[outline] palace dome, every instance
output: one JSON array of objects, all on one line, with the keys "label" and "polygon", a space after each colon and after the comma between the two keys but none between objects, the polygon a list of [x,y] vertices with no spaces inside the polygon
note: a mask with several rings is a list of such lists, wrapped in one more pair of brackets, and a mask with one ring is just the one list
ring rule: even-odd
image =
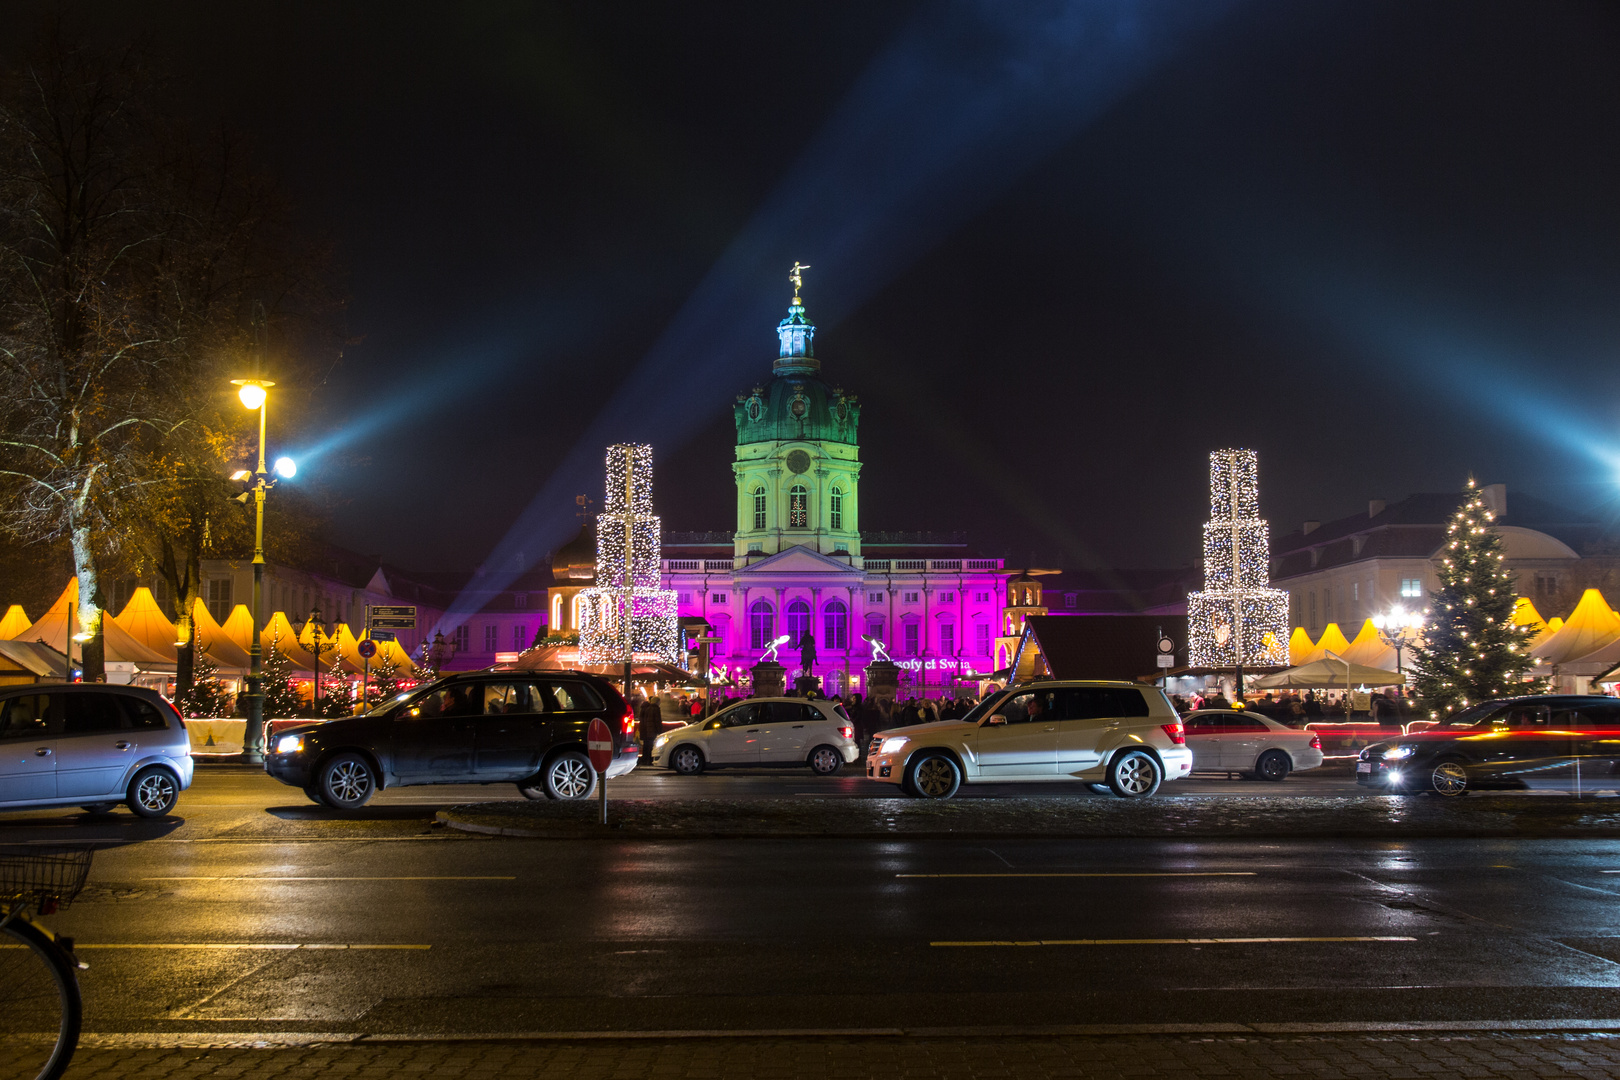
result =
[{"label": "palace dome", "polygon": [[737,396],[734,408],[738,445],[761,442],[814,441],[856,444],[859,410],[858,398],[839,387],[829,387],[820,376],[820,363],[813,355],[814,326],[809,320],[799,297],[795,295],[787,317],[778,325],[779,355],[773,366],[773,379]]}]

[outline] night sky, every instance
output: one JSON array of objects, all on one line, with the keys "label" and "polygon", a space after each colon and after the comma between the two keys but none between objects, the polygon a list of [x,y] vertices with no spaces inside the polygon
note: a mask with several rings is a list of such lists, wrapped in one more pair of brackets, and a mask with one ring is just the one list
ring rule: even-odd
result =
[{"label": "night sky", "polygon": [[[732,528],[732,398],[768,376],[793,260],[811,264],[804,292],[826,378],[862,396],[863,526],[967,532],[978,551],[1053,566],[1177,566],[1197,561],[1209,449],[1246,445],[1260,451],[1262,508],[1277,534],[1417,491],[1456,490],[1469,473],[1611,520],[1620,506],[1620,6],[1612,3],[1224,3],[1217,0],[1019,4],[518,3],[153,2],[70,5],[107,38],[142,35],[173,69],[184,108],[242,129],[346,267],[350,348],[314,387],[290,452],[345,501],[333,526],[340,542],[423,571],[535,560],[573,532],[573,494],[600,496],[602,445],[629,436],[655,443],[658,507],[669,529]],[[12,57],[46,5],[14,0],[0,16],[0,50]]]}]

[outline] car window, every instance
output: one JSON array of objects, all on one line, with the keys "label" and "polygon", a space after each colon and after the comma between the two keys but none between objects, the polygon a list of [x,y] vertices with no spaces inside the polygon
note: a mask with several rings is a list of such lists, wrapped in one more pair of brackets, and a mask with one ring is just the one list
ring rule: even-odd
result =
[{"label": "car window", "polygon": [[1236,715],[1232,715],[1225,718],[1225,726],[1230,731],[1265,731],[1269,730],[1263,721],[1257,718]]},{"label": "car window", "polygon": [[483,710],[486,715],[526,714],[544,711],[535,699],[535,688],[527,682],[489,683],[483,685]]},{"label": "car window", "polygon": [[444,716],[463,716],[478,715],[483,710],[482,697],[478,686],[458,683],[443,687],[421,696],[413,701],[413,712],[425,718]]},{"label": "car window", "polygon": [[119,731],[125,727],[124,714],[115,695],[109,693],[82,692],[65,694],[63,735],[71,736]]},{"label": "car window", "polygon": [[1060,714],[1063,718],[1076,720],[1114,718],[1145,717],[1149,715],[1149,708],[1141,692],[1135,689],[1116,687],[1072,687],[1057,691]]},{"label": "car window", "polygon": [[603,707],[601,700],[591,688],[582,683],[570,681],[547,682],[543,687],[542,697],[546,704],[545,712],[597,711]]},{"label": "car window", "polygon": [[1605,700],[1583,704],[1580,708],[1581,719],[1580,726],[1590,728],[1605,728],[1620,727],[1620,700]]},{"label": "car window", "polygon": [[1009,725],[1023,723],[1028,721],[1030,704],[1035,695],[1029,692],[1025,692],[1010,696],[1001,703],[997,711],[1006,718]]},{"label": "car window", "polygon": [[1197,733],[1208,733],[1213,729],[1219,726],[1220,718],[1211,715],[1195,713],[1188,716],[1184,719],[1184,726],[1188,734]]},{"label": "car window", "polygon": [[764,709],[763,703],[753,703],[739,706],[723,715],[724,727],[737,727],[755,724],[761,722]]},{"label": "car window", "polygon": [[1545,728],[1549,719],[1549,709],[1542,705],[1518,705],[1509,707],[1495,714],[1490,718],[1492,726],[1505,726],[1513,729],[1534,728]]},{"label": "car window", "polygon": [[139,730],[165,730],[168,726],[167,719],[162,710],[148,702],[139,698],[119,695],[132,728]]},{"label": "car window", "polygon": [[803,723],[807,721],[820,720],[822,716],[814,708],[806,704],[791,702],[769,702],[768,704],[770,723],[778,724]]},{"label": "car window", "polygon": [[55,734],[60,730],[62,694],[23,694],[6,700],[0,708],[0,738],[36,738]]}]

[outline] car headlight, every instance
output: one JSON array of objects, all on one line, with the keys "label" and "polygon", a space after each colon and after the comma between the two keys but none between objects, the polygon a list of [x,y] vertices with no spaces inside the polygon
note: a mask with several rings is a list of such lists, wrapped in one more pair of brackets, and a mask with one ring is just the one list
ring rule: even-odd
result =
[{"label": "car headlight", "polygon": [[909,742],[908,737],[900,736],[886,737],[880,745],[880,753],[887,754],[893,753],[898,751]]},{"label": "car headlight", "polygon": [[654,744],[655,749],[663,747],[669,740],[669,734],[662,734],[656,737]]},{"label": "car headlight", "polygon": [[1383,753],[1383,759],[1387,761],[1403,760],[1413,755],[1416,750],[1416,746],[1406,745],[1401,745],[1390,748]]},{"label": "car headlight", "polygon": [[278,754],[290,754],[303,752],[304,741],[302,735],[283,735],[276,738],[274,752]]}]

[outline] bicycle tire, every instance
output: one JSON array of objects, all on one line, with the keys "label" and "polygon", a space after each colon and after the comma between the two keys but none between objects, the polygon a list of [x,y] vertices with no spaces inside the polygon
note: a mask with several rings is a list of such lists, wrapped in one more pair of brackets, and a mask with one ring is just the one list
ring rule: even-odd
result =
[{"label": "bicycle tire", "polygon": [[[76,1048],[82,1024],[82,1004],[73,959],[32,923],[16,920],[0,926],[0,945],[13,947],[0,949],[0,1046],[0,1075],[28,1080],[58,1080],[67,1069]],[[56,1035],[54,1044],[49,1040],[53,1029]]]}]

